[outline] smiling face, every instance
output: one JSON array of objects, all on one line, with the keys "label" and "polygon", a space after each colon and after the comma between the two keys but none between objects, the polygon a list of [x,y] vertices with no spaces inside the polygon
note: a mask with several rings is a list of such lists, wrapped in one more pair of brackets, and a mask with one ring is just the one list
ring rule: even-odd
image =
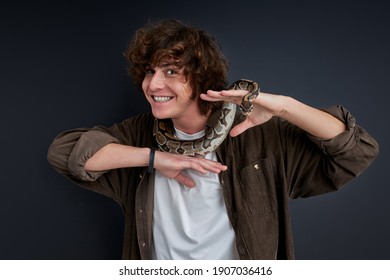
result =
[{"label": "smiling face", "polygon": [[197,123],[205,118],[200,112],[197,98],[195,99],[192,98],[192,89],[189,81],[183,73],[183,69],[178,68],[173,64],[168,61],[164,61],[161,65],[154,67],[148,67],[145,72],[145,76],[142,83],[142,88],[148,102],[150,103],[153,115],[158,119],[164,119],[171,118],[175,126],[179,129],[187,130],[193,130],[188,128],[191,123]]}]

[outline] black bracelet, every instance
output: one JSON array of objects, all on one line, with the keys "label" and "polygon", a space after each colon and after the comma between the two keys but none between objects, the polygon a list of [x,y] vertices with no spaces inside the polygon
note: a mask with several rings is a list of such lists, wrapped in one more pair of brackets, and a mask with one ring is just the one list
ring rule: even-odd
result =
[{"label": "black bracelet", "polygon": [[151,147],[149,158],[148,173],[154,173],[154,164],[155,154],[155,150],[152,148]]}]

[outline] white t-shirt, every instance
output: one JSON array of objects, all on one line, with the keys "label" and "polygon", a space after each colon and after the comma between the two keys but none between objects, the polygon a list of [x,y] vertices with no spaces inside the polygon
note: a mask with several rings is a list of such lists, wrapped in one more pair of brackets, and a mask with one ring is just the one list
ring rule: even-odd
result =
[{"label": "white t-shirt", "polygon": [[[223,192],[219,182],[218,174],[210,172],[205,175],[193,170],[184,170],[185,175],[189,176],[195,181],[196,185],[194,188],[189,188],[179,183],[175,180],[167,178],[156,172],[154,198],[153,229],[154,248],[153,253],[153,259],[198,259],[203,260],[222,259],[239,259],[235,243],[235,233],[229,222],[223,196]],[[203,136],[205,132],[202,132],[190,135],[180,131],[176,130],[176,135],[179,139],[186,140],[191,140],[199,138]],[[217,160],[216,153],[210,153],[205,157],[208,159]]]}]

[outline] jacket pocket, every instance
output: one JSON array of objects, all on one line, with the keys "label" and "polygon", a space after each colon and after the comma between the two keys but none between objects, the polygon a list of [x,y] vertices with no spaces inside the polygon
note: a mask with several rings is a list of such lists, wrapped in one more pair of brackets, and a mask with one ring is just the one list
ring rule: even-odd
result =
[{"label": "jacket pocket", "polygon": [[276,178],[276,171],[274,158],[271,156],[266,158],[258,160],[244,167],[240,172],[241,190],[250,212],[253,214],[270,214],[276,212],[277,208]]}]

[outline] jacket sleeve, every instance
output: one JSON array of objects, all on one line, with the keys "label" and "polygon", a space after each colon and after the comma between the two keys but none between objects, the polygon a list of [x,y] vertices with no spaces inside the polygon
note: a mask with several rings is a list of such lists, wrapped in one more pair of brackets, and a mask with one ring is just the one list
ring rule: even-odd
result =
[{"label": "jacket sleeve", "polygon": [[96,172],[86,171],[84,167],[87,160],[103,147],[111,143],[117,143],[134,146],[139,146],[141,143],[147,146],[149,141],[141,131],[147,131],[148,123],[148,119],[143,116],[139,116],[127,120],[123,122],[110,127],[96,126],[92,128],[82,128],[66,131],[58,135],[49,147],[47,157],[50,165],[58,172],[77,184],[88,189],[102,194],[112,198],[117,201],[124,201],[130,178],[130,168],[125,168]]},{"label": "jacket sleeve", "polygon": [[49,147],[48,154],[48,160],[52,167],[61,174],[70,177],[83,181],[96,181],[100,176],[107,171],[96,172],[86,171],[84,168],[86,161],[94,155],[100,149],[110,143],[119,143],[119,140],[108,133],[92,129],[81,128],[78,129],[66,131],[57,136]]},{"label": "jacket sleeve", "polygon": [[290,142],[286,147],[290,148],[286,162],[286,176],[290,190],[290,197],[294,198],[311,196],[337,190],[362,173],[378,155],[379,149],[378,143],[361,127],[357,125],[355,119],[348,110],[341,106],[334,106],[323,110],[345,123],[347,128],[344,132],[331,139],[324,139],[313,136],[305,132],[297,132],[297,128],[288,128],[284,130],[286,134],[284,137],[288,138]]}]

